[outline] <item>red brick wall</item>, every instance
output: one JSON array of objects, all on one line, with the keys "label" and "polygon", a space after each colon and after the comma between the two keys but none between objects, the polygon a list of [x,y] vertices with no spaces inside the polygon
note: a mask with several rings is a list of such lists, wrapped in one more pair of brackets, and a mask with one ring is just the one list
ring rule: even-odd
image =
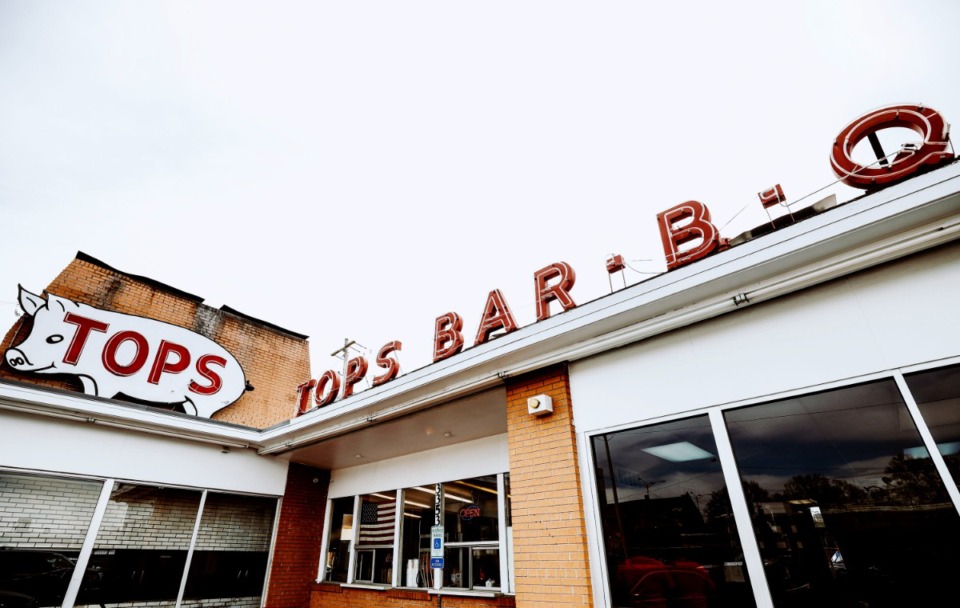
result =
[{"label": "red brick wall", "polygon": [[[572,606],[592,606],[592,595],[582,497],[567,368],[563,364],[507,380],[507,412],[515,571],[516,601],[521,608]],[[527,398],[545,393],[552,398],[554,412],[542,417],[531,416],[527,410]]]},{"label": "red brick wall", "polygon": [[[296,386],[310,376],[309,348],[306,339],[283,332],[241,316],[205,305],[176,290],[150,280],[127,274],[78,256],[46,287],[46,291],[71,300],[110,311],[147,317],[182,327],[201,334],[221,344],[237,358],[254,390],[243,394],[234,404],[214,414],[212,418],[253,427],[264,428],[293,417],[296,407]],[[82,391],[80,383],[68,376],[55,377],[16,372],[3,361],[0,365],[0,380],[6,379],[32,383],[73,391]],[[8,348],[23,341],[32,327],[32,318],[25,315],[10,328],[0,345],[0,355]],[[23,286],[29,291],[41,295],[41,286]]]},{"label": "red brick wall", "polygon": [[313,608],[424,608],[438,607],[449,608],[514,608],[516,604],[513,596],[504,596],[496,598],[485,598],[445,595],[441,598],[423,591],[393,589],[380,591],[346,588],[331,584],[320,584],[315,586],[309,606]]},{"label": "red brick wall", "polygon": [[329,472],[291,462],[288,472],[287,482],[282,502],[268,586],[266,608],[306,608],[311,602],[311,591],[315,584],[320,561],[322,534],[329,481]]}]

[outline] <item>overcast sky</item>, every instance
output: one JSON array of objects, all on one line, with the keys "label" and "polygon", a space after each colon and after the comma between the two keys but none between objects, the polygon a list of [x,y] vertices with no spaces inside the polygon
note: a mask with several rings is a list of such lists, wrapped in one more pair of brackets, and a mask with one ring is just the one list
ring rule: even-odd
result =
[{"label": "overcast sky", "polygon": [[[692,198],[707,204],[724,236],[732,237],[767,220],[755,193],[779,182],[791,201],[835,182],[827,158],[834,138],[851,120],[874,108],[900,102],[923,103],[960,122],[960,3],[954,0],[842,2],[359,2],[155,2],[0,0],[0,216],[3,228],[0,274],[0,319],[4,328],[15,322],[17,283],[39,293],[81,250],[123,271],[145,276],[310,336],[313,376],[341,364],[328,355],[349,337],[375,352],[387,341],[402,340],[401,369],[408,372],[431,362],[434,318],[450,310],[464,317],[467,346],[471,345],[488,292],[500,288],[522,327],[535,320],[533,272],[554,262],[567,261],[578,273],[572,296],[580,304],[610,292],[605,257],[621,252],[638,272],[665,270],[655,214]],[[798,204],[800,208],[832,192],[844,201],[860,193],[834,185]],[[630,284],[649,276],[627,270]]]}]

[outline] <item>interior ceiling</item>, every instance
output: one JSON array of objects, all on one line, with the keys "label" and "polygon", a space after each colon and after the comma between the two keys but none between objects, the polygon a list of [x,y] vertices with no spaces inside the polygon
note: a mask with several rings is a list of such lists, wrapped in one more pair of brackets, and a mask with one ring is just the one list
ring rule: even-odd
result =
[{"label": "interior ceiling", "polygon": [[291,461],[330,470],[356,466],[490,436],[506,433],[506,391],[502,387],[439,405],[394,419],[380,422],[340,436],[297,448],[283,455]]}]

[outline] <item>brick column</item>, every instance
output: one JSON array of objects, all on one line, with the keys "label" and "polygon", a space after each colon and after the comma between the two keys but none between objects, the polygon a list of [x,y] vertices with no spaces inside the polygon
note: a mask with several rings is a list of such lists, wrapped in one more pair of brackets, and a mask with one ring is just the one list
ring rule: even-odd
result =
[{"label": "brick column", "polygon": [[[570,397],[569,378],[566,365],[558,365],[523,376],[506,380],[507,412],[513,531],[513,547],[517,605],[526,608],[554,608],[562,606],[592,607],[592,592],[575,435]],[[539,394],[549,395],[553,401],[553,413],[542,417],[531,416],[527,410],[527,398]]]},{"label": "brick column", "polygon": [[307,608],[310,604],[310,598],[320,562],[322,534],[330,472],[298,464],[290,463],[285,491],[282,501],[278,528],[269,580],[266,608]]}]

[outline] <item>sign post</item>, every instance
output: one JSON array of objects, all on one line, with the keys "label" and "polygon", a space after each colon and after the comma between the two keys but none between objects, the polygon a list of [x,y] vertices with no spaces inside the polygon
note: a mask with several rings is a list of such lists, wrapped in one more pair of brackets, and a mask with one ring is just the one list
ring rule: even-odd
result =
[{"label": "sign post", "polygon": [[442,588],[443,584],[444,552],[444,528],[441,524],[441,515],[442,511],[441,502],[441,486],[439,483],[435,485],[434,524],[431,528],[431,543],[430,566],[433,571],[434,588],[438,590]]}]

